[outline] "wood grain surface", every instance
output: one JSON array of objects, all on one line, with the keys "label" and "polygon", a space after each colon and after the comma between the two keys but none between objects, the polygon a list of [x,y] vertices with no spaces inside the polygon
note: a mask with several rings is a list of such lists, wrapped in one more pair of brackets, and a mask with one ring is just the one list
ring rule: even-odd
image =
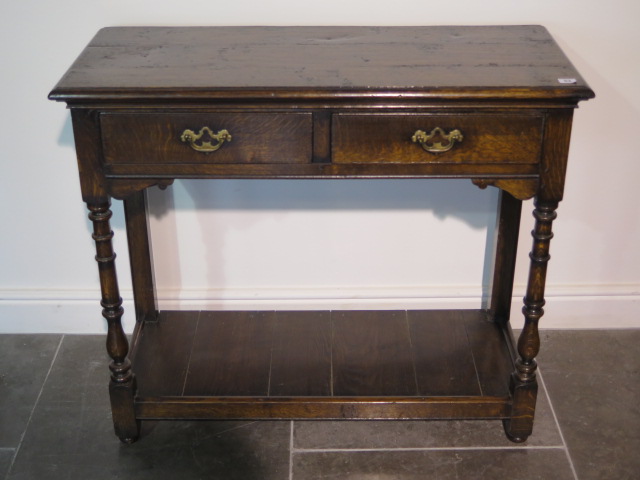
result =
[{"label": "wood grain surface", "polygon": [[508,347],[501,328],[488,321],[485,313],[477,310],[444,311],[349,311],[203,312],[162,312],[157,323],[147,323],[141,333],[134,362],[134,370],[139,380],[139,395],[146,397],[171,396],[197,397],[209,396],[298,397],[392,397],[508,396],[508,378],[513,366]]},{"label": "wood grain surface", "polygon": [[[314,90],[370,95],[378,92],[388,96],[394,91],[410,91],[412,95],[449,93],[459,96],[477,97],[489,94],[505,96],[505,88],[511,89],[510,96],[533,97],[545,96],[570,97],[588,97],[592,94],[581,77],[554,42],[545,28],[540,26],[498,26],[492,27],[441,26],[435,27],[115,27],[102,29],[85,49],[51,94],[51,99],[66,100],[134,95],[145,97],[238,97],[260,94],[272,97]],[[558,78],[574,78],[574,84],[560,84]],[[148,82],[153,71],[153,83]]]}]

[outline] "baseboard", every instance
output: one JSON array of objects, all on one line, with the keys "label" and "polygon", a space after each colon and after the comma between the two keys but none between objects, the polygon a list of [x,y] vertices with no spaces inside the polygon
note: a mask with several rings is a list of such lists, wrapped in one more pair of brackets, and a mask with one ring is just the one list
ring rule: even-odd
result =
[{"label": "baseboard", "polygon": [[[324,288],[284,288],[204,290],[159,290],[159,301],[161,309],[270,310],[300,310],[319,309],[334,310],[478,308],[482,305],[482,293],[477,287],[461,286],[426,286],[422,287]],[[107,325],[100,315],[98,292],[92,290],[0,289],[0,333],[56,333],[83,334],[104,333]],[[598,285],[548,286],[546,311],[539,327],[558,329],[640,328],[640,285],[628,284],[624,285]],[[126,331],[131,333],[134,323],[131,300],[125,300],[123,324]],[[512,307],[512,321],[515,328],[521,323],[522,295],[516,295]],[[122,291],[124,299],[131,298],[131,291]],[[524,290],[522,286],[516,286],[516,292]]]}]

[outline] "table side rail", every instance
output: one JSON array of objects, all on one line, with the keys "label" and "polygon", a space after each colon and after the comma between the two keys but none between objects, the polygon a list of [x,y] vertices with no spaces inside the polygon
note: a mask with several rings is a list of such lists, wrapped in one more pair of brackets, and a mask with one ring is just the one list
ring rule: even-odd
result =
[{"label": "table side rail", "polygon": [[135,402],[136,418],[141,419],[351,419],[355,420],[378,419],[503,419],[509,417],[511,410],[511,399],[507,397],[489,397],[462,396],[458,397],[310,397],[303,398],[211,397],[147,397],[137,398]]}]

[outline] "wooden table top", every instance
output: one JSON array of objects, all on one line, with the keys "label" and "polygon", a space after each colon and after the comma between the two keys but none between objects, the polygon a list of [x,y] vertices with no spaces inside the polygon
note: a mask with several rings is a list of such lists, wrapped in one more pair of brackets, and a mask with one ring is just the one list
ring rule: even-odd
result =
[{"label": "wooden table top", "polygon": [[151,99],[183,100],[232,98],[324,98],[399,97],[477,99],[496,98],[578,100],[594,97],[592,92],[543,26],[438,26],[433,27],[111,27],[100,30],[50,94],[51,99],[70,102]]}]

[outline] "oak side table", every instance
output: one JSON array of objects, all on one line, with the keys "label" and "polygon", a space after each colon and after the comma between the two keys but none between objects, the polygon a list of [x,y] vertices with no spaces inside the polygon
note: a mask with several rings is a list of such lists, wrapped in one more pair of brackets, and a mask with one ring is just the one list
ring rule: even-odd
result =
[{"label": "oak side table", "polygon": [[[110,395],[116,435],[126,443],[138,436],[141,419],[501,419],[510,440],[523,442],[532,432],[537,390],[535,358],[539,350],[538,320],[542,317],[551,228],[563,191],[573,112],[578,102],[595,96],[543,26],[453,27],[118,27],[101,29],[49,95],[50,99],[66,102],[71,111],[82,194],[93,223],[111,370]],[[145,190],[152,186],[166,187],[178,178],[325,179],[352,178],[464,178],[483,188],[491,186],[501,189],[490,309],[439,311],[327,311],[297,312],[159,311],[156,302]],[[121,326],[122,309],[112,245],[110,198],[123,199],[133,282],[136,325],[130,346]],[[522,199],[535,198],[533,238],[522,334],[514,342],[509,319]]]}]

